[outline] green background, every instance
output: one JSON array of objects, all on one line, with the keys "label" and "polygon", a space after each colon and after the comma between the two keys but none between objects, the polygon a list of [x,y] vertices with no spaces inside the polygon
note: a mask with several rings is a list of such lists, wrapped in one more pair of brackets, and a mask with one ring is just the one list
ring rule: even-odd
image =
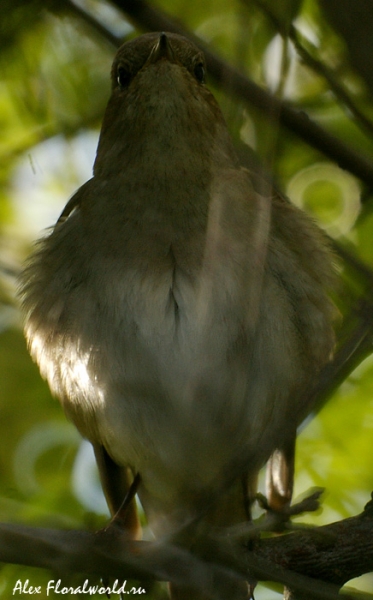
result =
[{"label": "green background", "polygon": [[[0,520],[60,528],[100,528],[107,519],[91,457],[72,425],[68,424],[57,401],[51,397],[25,347],[20,316],[15,299],[16,277],[36,238],[55,221],[72,192],[90,177],[103,112],[110,92],[109,71],[115,47],[67,2],[0,0],[0,125],[2,134],[0,140]],[[367,66],[372,64],[373,52],[369,32],[373,31],[373,11],[369,2],[317,0],[204,1],[196,0],[161,0],[150,4],[178,19],[220,55],[260,85],[306,113],[320,125],[369,158],[373,157],[373,76]],[[257,109],[217,87],[214,91],[234,137],[253,147],[262,162],[270,166],[273,177],[284,192],[316,217],[321,225],[370,268],[373,264],[373,222],[371,193],[365,185],[277,123],[272,123]],[[368,356],[342,384],[320,413],[302,428],[298,442],[295,488],[295,498],[315,485],[326,488],[321,511],[297,520],[320,525],[360,513],[373,488],[373,358]],[[117,35],[130,38],[146,30],[135,25],[127,14],[103,1],[80,2],[92,18]],[[341,328],[358,301],[372,293],[353,270],[347,272],[341,265],[341,284],[335,301],[341,312]],[[18,579],[44,588],[51,575],[40,570],[4,564],[0,572],[0,598],[9,598]],[[292,23],[316,66],[300,57],[290,39]],[[256,600],[280,599],[279,590],[258,586]],[[360,590],[373,591],[373,578],[367,575],[348,584]],[[148,597],[163,597],[164,587],[149,591]],[[348,108],[338,86],[342,86],[351,100]],[[342,14],[347,14],[351,27],[346,27]]]}]

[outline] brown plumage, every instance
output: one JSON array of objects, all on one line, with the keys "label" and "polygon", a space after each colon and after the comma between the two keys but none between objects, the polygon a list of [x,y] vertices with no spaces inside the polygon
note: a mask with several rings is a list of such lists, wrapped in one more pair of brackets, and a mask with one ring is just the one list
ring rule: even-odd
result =
[{"label": "brown plumage", "polygon": [[[221,111],[204,82],[204,57],[194,44],[175,34],[147,34],[120,47],[112,68],[113,87],[103,123],[92,179],[79,189],[69,203],[52,233],[41,241],[23,274],[21,292],[26,319],[25,329],[31,353],[68,416],[94,446],[102,480],[112,512],[116,511],[135,474],[142,476],[138,491],[150,524],[156,535],[172,532],[199,513],[210,499],[203,521],[226,528],[247,518],[248,491],[254,488],[257,472],[275,450],[292,446],[294,419],[302,394],[319,369],[328,361],[333,346],[332,307],[326,292],[332,280],[331,258],[323,234],[306,215],[279,197],[255,193],[249,172],[240,167]],[[223,488],[238,459],[245,465],[225,495],[211,501],[212,491]],[[133,536],[138,534],[134,504],[124,523]],[[185,590],[173,590],[174,598],[191,597]],[[288,500],[291,476],[287,475],[284,494]]]}]

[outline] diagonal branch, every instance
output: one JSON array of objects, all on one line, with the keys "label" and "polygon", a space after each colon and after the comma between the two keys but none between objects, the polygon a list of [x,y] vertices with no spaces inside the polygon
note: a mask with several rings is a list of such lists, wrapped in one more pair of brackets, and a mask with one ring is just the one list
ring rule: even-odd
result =
[{"label": "diagonal branch", "polygon": [[[232,589],[242,577],[264,581],[278,582],[307,595],[307,600],[337,600],[339,588],[350,579],[373,570],[373,501],[371,500],[361,515],[318,528],[301,530],[288,535],[262,539],[256,542],[250,551],[243,546],[233,547],[231,538],[217,533],[198,541],[194,555],[184,548],[164,542],[140,542],[128,541],[124,536],[109,529],[98,533],[82,531],[60,531],[5,524],[0,524],[0,560],[4,562],[45,568],[65,576],[77,574],[95,578],[102,577],[138,579],[143,582],[155,580],[168,580],[210,590],[214,587],[216,600],[225,598],[222,593],[216,596],[216,583],[221,590]],[[359,594],[359,599],[372,600],[373,596]],[[353,600],[355,595],[344,595],[345,600]]]},{"label": "diagonal branch", "polygon": [[[317,48],[312,45],[311,42],[305,40],[293,24],[288,27],[283,25],[279,19],[270,8],[268,4],[262,0],[254,0],[255,3],[271,22],[275,28],[281,35],[290,39],[304,64],[326,80],[335,96],[350,112],[354,117],[357,124],[371,136],[373,133],[373,123],[356,105],[347,90],[339,80],[335,73],[322,62],[316,58],[313,54],[317,52]],[[247,7],[251,6],[249,0],[242,0]],[[306,44],[310,47],[313,53],[307,49]]]},{"label": "diagonal branch", "polygon": [[362,301],[360,306],[346,317],[344,328],[350,331],[344,340],[340,341],[340,345],[335,354],[333,360],[322,369],[314,384],[301,404],[301,412],[293,416],[298,425],[307,415],[310,411],[317,412],[321,409],[330,396],[360,363],[373,352],[373,302],[372,297]]}]

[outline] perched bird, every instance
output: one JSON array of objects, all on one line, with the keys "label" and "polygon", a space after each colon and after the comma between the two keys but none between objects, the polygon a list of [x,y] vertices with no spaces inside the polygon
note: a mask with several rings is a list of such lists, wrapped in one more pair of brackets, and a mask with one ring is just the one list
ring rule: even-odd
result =
[{"label": "perched bird", "polygon": [[[103,122],[92,178],[73,195],[52,232],[40,241],[22,275],[21,294],[25,316],[25,331],[32,357],[81,434],[93,444],[104,490],[112,513],[116,513],[129,489],[138,493],[154,535],[170,534],[198,515],[211,526],[228,527],[248,519],[258,471],[272,454],[271,499],[275,505],[290,499],[294,419],[306,388],[329,358],[333,347],[332,306],[327,294],[333,278],[332,260],[323,234],[305,214],[268,189],[255,191],[251,172],[241,168],[219,106],[205,83],[205,60],[202,52],[186,38],[170,33],[148,33],[123,45],[117,52],[112,69],[112,91]],[[123,510],[123,525],[132,537],[140,535],[133,499]],[[205,598],[203,590],[192,595],[174,585],[173,598]],[[220,493],[210,501],[214,490]]]}]

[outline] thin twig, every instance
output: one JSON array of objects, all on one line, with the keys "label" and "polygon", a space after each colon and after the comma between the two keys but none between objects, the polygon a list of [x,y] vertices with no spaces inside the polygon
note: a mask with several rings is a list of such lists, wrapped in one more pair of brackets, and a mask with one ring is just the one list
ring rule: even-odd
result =
[{"label": "thin twig", "polygon": [[[306,42],[315,53],[317,50],[309,41],[304,39],[293,24],[284,26],[274,13],[270,9],[269,5],[261,0],[253,0],[259,8],[267,17],[280,34],[290,39],[303,62],[316,73],[324,78],[328,83],[335,96],[350,112],[355,118],[357,124],[370,135],[373,136],[373,122],[358,108],[345,88],[336,77],[332,70],[321,61],[314,57],[311,53],[305,46]],[[245,5],[249,6],[249,0],[242,0]]]},{"label": "thin twig", "polygon": [[289,36],[304,63],[325,79],[328,83],[336,98],[340,100],[355,118],[355,122],[359,125],[362,130],[367,132],[371,136],[373,136],[373,123],[357,106],[345,88],[336,77],[334,73],[325,65],[319,60],[312,56],[310,52],[308,52],[301,40],[300,34],[294,26],[291,26],[289,32]]}]

